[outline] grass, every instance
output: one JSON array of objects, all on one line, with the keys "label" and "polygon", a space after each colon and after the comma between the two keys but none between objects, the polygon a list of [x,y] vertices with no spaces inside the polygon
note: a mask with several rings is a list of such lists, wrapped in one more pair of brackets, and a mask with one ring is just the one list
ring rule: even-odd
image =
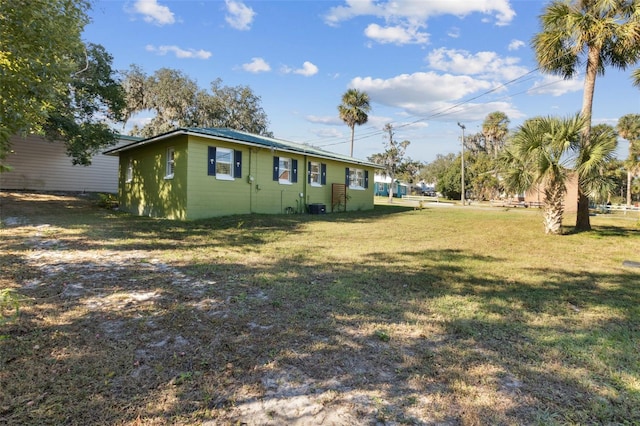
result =
[{"label": "grass", "polygon": [[184,223],[129,216],[99,207],[99,200],[67,195],[1,193],[3,225],[0,229],[0,288],[12,289],[21,302],[19,317],[0,327],[0,423],[15,424],[255,424],[318,423],[353,424],[388,422],[399,424],[632,424],[640,422],[640,269],[622,267],[623,260],[640,260],[640,224],[637,218],[615,215],[592,216],[593,231],[552,237],[543,234],[541,212],[531,209],[428,207],[420,212],[400,205],[377,205],[374,211],[324,215],[238,216]]}]

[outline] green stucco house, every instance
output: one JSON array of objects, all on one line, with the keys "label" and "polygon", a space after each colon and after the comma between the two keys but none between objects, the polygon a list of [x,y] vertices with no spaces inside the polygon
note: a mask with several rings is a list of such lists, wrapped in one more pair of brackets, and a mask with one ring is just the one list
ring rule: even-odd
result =
[{"label": "green stucco house", "polygon": [[309,146],[224,128],[180,128],[173,131],[106,151],[105,154],[119,156],[119,173],[118,196],[120,208],[132,214],[181,220],[190,220],[236,214],[320,213],[349,210],[365,210],[373,208],[374,191],[373,178],[377,165]]}]

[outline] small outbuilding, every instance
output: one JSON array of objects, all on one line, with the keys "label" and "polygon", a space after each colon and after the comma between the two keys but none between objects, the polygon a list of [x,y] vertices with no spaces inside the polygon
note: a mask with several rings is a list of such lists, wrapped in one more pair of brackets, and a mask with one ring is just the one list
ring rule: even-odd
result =
[{"label": "small outbuilding", "polygon": [[401,182],[396,179],[392,181],[391,177],[377,172],[374,176],[375,189],[374,191],[376,196],[382,196],[389,197],[389,191],[392,190],[393,192],[393,197],[400,198],[408,194],[408,188],[409,186],[405,183]]},{"label": "small outbuilding", "polygon": [[380,166],[306,145],[225,128],[180,128],[170,132],[106,151],[105,155],[119,155],[119,174],[118,197],[120,208],[132,214],[181,220],[190,220],[235,214],[319,213],[350,210],[367,210],[373,208],[373,182],[369,183],[369,178]]}]

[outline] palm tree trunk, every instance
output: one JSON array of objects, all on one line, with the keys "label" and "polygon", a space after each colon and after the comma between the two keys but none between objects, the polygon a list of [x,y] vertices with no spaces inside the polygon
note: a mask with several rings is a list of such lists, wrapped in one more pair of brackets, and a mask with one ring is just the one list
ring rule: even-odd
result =
[{"label": "palm tree trunk", "polygon": [[589,214],[589,198],[584,194],[580,188],[578,190],[578,204],[576,224],[575,228],[579,231],[586,231],[591,230]]},{"label": "palm tree trunk", "polygon": [[560,234],[561,232],[562,221],[564,212],[564,195],[566,188],[561,183],[550,180],[544,191],[545,204],[544,217],[545,234]]},{"label": "palm tree trunk", "polygon": [[631,204],[631,192],[632,176],[632,172],[629,168],[629,170],[627,170],[627,195],[626,193],[627,201],[627,206],[630,206]]},{"label": "palm tree trunk", "polygon": [[[583,94],[583,101],[581,113],[585,120],[585,126],[582,133],[582,139],[581,144],[586,148],[590,142],[590,136],[593,100],[596,79],[599,62],[600,51],[597,47],[590,46],[589,48]],[[589,200],[580,185],[580,180],[578,180],[578,199],[576,225],[576,230],[581,231],[590,230],[589,205]]]},{"label": "palm tree trunk", "polygon": [[351,141],[350,152],[350,156],[353,157],[354,139],[355,123],[352,127],[351,125]]}]

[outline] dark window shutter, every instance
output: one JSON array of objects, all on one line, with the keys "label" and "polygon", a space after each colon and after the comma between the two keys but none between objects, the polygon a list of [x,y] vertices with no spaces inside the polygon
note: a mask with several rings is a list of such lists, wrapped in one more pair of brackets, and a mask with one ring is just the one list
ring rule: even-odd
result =
[{"label": "dark window shutter", "polygon": [[349,168],[346,168],[345,175],[345,184],[348,188],[350,181],[350,173]]},{"label": "dark window shutter", "polygon": [[209,146],[208,149],[208,158],[207,162],[208,168],[208,175],[213,176],[217,175],[216,174],[216,148],[214,147]]},{"label": "dark window shutter", "polygon": [[368,175],[368,171],[366,169],[364,172],[364,188],[368,188],[368,183],[369,183],[368,179],[369,179]]},{"label": "dark window shutter", "polygon": [[273,179],[274,181],[278,181],[279,179],[279,158],[278,156],[274,156],[273,159]]},{"label": "dark window shutter", "polygon": [[321,183],[322,185],[326,185],[326,165],[325,163],[321,163]]},{"label": "dark window shutter", "polygon": [[307,175],[307,183],[311,184],[311,162],[308,162]]},{"label": "dark window shutter", "polygon": [[297,171],[298,165],[298,160],[294,159],[292,159],[292,170],[291,181],[292,183],[296,183],[298,179],[298,169]]},{"label": "dark window shutter", "polygon": [[242,176],[242,151],[236,150],[234,152],[235,167],[234,165],[234,178],[241,178]]}]

